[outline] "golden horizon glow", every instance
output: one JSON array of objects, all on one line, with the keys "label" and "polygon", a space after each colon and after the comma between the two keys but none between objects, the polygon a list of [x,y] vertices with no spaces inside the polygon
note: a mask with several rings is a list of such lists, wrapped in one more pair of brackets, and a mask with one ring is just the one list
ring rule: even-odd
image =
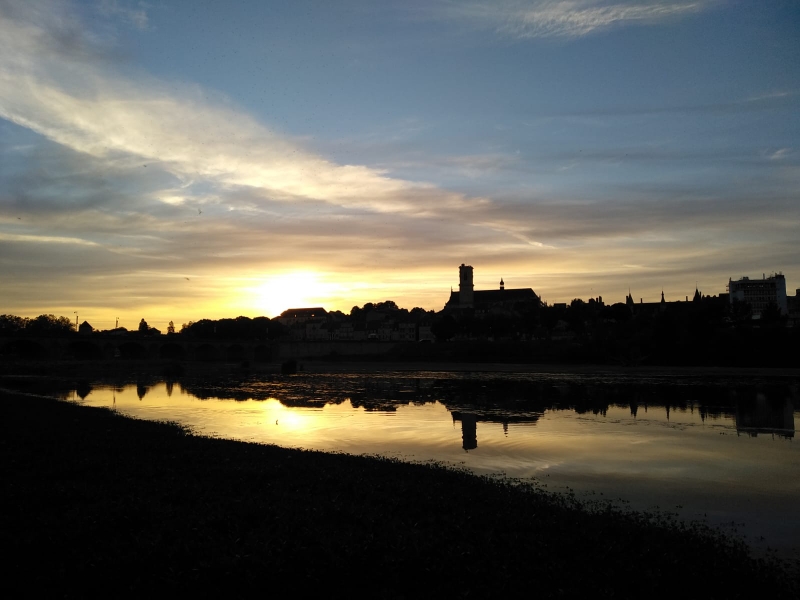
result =
[{"label": "golden horizon glow", "polygon": [[[458,263],[454,262],[446,268],[424,268],[403,271],[375,270],[353,273],[302,267],[257,275],[250,271],[237,275],[236,270],[229,270],[220,275],[191,273],[191,278],[175,274],[159,277],[156,287],[162,292],[158,297],[120,293],[120,282],[110,280],[108,293],[95,296],[91,305],[78,298],[72,304],[64,293],[59,304],[15,307],[9,302],[0,312],[30,318],[43,314],[68,317],[74,323],[76,311],[80,322],[87,321],[97,330],[111,329],[118,325],[134,331],[142,318],[165,334],[170,320],[179,332],[182,324],[203,319],[216,320],[241,316],[275,318],[287,309],[320,306],[330,312],[338,310],[346,314],[355,306],[392,300],[401,308],[440,311],[448,299],[451,288],[458,290]],[[537,273],[522,271],[519,265],[499,266],[495,262],[463,260],[475,267],[475,290],[497,289],[501,276],[507,288],[531,288],[548,304],[602,296],[607,305],[625,301],[629,285],[635,301],[659,301],[662,288],[668,301],[683,300],[694,293],[696,279],[688,279],[680,273],[665,275],[634,268],[598,273],[580,271],[577,264],[570,264],[564,272],[556,273],[553,265]],[[713,280],[707,277],[696,282],[703,294],[716,295],[725,291],[727,276],[720,272]],[[120,277],[128,289],[147,286],[152,274]],[[609,281],[613,277],[627,282]]]},{"label": "golden horizon glow", "polygon": [[251,296],[248,301],[242,303],[242,307],[261,312],[272,317],[278,316],[287,309],[318,306],[322,306],[324,301],[341,290],[343,285],[329,281],[323,274],[308,270],[300,270],[276,274],[266,277],[262,283],[243,291]]},{"label": "golden horizon glow", "polygon": [[[139,5],[135,30],[123,11],[107,11],[94,2],[8,0],[0,1],[0,289],[0,314],[79,316],[98,328],[137,327],[141,318],[159,329],[201,319],[276,316],[288,308],[315,306],[347,312],[355,305],[392,300],[402,307],[440,311],[458,282],[457,265],[473,265],[476,289],[496,289],[502,276],[508,288],[531,288],[548,304],[602,296],[607,303],[623,302],[629,288],[637,301],[678,300],[694,293],[720,294],[729,278],[782,270],[789,290],[798,289],[800,264],[796,241],[800,216],[797,131],[787,127],[800,101],[786,60],[780,72],[765,58],[774,40],[793,48],[784,30],[764,28],[758,61],[761,78],[715,81],[712,88],[683,85],[700,72],[675,70],[662,84],[683,91],[676,96],[629,83],[652,75],[648,60],[620,69],[617,52],[595,51],[613,40],[618,28],[652,20],[629,16],[660,12],[647,9],[588,24],[591,13],[570,21],[573,36],[608,28],[608,35],[586,37],[579,52],[565,39],[539,67],[527,60],[532,30],[516,30],[514,51],[485,37],[488,30],[444,37],[457,46],[467,40],[493,57],[484,64],[518,64],[490,77],[498,86],[475,85],[478,71],[447,62],[469,56],[469,52],[447,52],[447,61],[396,61],[394,49],[429,35],[432,29],[370,10],[379,27],[353,24],[352,57],[340,56],[341,38],[313,35],[292,41],[262,33],[277,23],[228,14],[221,6],[183,13]],[[215,58],[185,72],[178,46],[200,19],[215,13],[235,20],[235,27],[210,28],[205,40]],[[285,72],[294,42],[338,58]],[[599,88],[587,76],[565,81],[558,73],[580,72],[587,66],[587,51],[615,84]],[[723,51],[706,67],[725,74],[744,57]],[[672,48],[644,47],[652,40],[642,35],[641,55],[667,59]],[[704,28],[693,25],[685,33],[705,57]],[[308,26],[306,12],[290,6],[284,18],[301,28]],[[692,9],[663,26],[679,27],[683,19],[717,18]],[[525,14],[546,28],[565,26],[539,13]],[[443,100],[457,89],[470,90],[468,102]],[[347,18],[333,2],[323,10],[333,19]],[[268,3],[249,3],[253,14],[268,15]],[[533,68],[540,75],[522,80],[512,75]],[[375,31],[398,37],[373,45]],[[523,112],[514,98],[536,98]],[[250,51],[227,52],[242,41]],[[364,77],[365,62],[378,66]],[[254,36],[238,36],[253,26]]]}]

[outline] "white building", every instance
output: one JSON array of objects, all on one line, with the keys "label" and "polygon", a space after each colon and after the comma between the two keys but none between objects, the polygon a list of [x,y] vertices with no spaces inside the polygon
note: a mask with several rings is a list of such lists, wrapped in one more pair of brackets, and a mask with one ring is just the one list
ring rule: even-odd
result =
[{"label": "white building", "polygon": [[744,277],[735,281],[731,279],[728,284],[729,300],[732,305],[736,301],[749,303],[752,308],[752,314],[754,318],[759,318],[765,307],[770,304],[776,304],[783,315],[788,315],[788,310],[785,278],[783,274],[778,273],[767,277],[764,273],[761,280]]}]

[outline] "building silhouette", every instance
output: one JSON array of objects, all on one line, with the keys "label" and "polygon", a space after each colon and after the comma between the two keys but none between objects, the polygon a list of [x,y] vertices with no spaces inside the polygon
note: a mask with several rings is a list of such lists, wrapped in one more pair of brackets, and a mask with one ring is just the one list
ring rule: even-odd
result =
[{"label": "building silhouette", "polygon": [[741,302],[751,304],[753,318],[759,318],[763,310],[770,304],[775,304],[779,309],[782,315],[788,315],[788,311],[785,276],[781,273],[776,273],[767,278],[764,273],[761,280],[744,277],[735,281],[730,279],[728,285],[730,303]]},{"label": "building silhouette", "polygon": [[462,449],[467,450],[477,449],[477,417],[472,414],[462,414]]},{"label": "building silhouette", "polygon": [[751,437],[755,437],[759,434],[775,435],[789,439],[793,438],[795,434],[794,417],[794,403],[788,399],[782,401],[768,400],[764,394],[757,394],[754,400],[737,402],[735,420],[737,434],[745,434]]},{"label": "building silhouette", "polygon": [[506,289],[503,279],[500,280],[499,288],[494,290],[474,290],[473,277],[473,266],[462,264],[459,268],[459,291],[451,291],[450,296],[443,310],[448,311],[458,311],[474,309],[476,313],[497,312],[511,312],[521,308],[533,306],[540,304],[540,299],[531,288]]},{"label": "building silhouette", "polygon": [[278,321],[287,326],[293,325],[297,323],[304,323],[311,320],[318,319],[324,319],[328,313],[323,307],[313,307],[309,308],[293,308],[285,310],[278,318]]}]

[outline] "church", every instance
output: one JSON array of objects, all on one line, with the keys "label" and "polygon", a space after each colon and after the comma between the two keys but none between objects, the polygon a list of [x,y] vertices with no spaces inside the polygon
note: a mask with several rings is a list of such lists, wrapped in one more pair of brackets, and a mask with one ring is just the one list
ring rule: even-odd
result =
[{"label": "church", "polygon": [[459,270],[459,288],[458,292],[451,290],[450,296],[444,308],[445,311],[454,311],[473,310],[478,314],[483,314],[491,312],[513,312],[540,305],[540,299],[531,288],[506,289],[502,277],[499,284],[499,289],[491,290],[474,290],[473,279],[473,267],[461,263]]}]

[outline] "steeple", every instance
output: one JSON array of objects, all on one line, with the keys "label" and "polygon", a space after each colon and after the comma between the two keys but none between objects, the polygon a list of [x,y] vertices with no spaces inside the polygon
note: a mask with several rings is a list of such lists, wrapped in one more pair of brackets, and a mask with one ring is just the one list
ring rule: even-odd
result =
[{"label": "steeple", "polygon": [[474,291],[473,278],[473,267],[462,263],[459,268],[459,306],[462,308],[472,308],[473,306]]},{"label": "steeple", "polygon": [[504,282],[502,278],[501,277],[500,284],[500,290],[504,290]]},{"label": "steeple", "polygon": [[665,303],[665,299],[663,290],[662,288],[661,297],[661,303],[663,304]]}]

